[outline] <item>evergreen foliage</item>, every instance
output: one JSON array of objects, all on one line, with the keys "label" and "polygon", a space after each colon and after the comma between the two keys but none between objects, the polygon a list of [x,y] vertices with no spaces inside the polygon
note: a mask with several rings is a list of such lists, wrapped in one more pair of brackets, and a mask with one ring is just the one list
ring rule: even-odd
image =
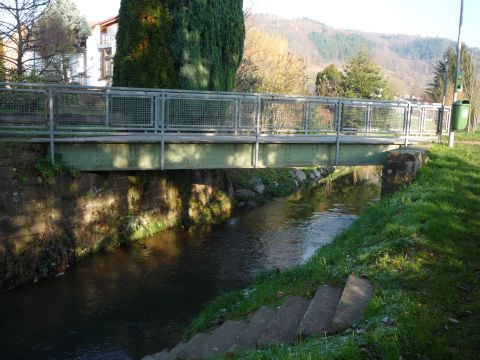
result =
[{"label": "evergreen foliage", "polygon": [[380,67],[373,61],[365,50],[361,50],[358,55],[350,59],[344,66],[344,78],[342,84],[343,92],[343,96],[351,98],[386,100],[391,99],[391,92],[390,87]]},{"label": "evergreen foliage", "polygon": [[317,74],[316,79],[316,94],[320,96],[330,96],[335,97],[342,96],[342,84],[343,76],[341,71],[332,63],[323,70]]},{"label": "evergreen foliage", "polygon": [[116,40],[117,44],[117,50],[114,61],[114,70],[113,85],[131,87],[172,88],[178,87],[178,76],[175,70],[174,61],[170,47],[172,37],[173,21],[171,13],[172,0],[122,0],[119,15],[119,29]]},{"label": "evergreen foliage", "polygon": [[453,41],[436,37],[438,38],[428,38],[416,39],[412,41],[404,43],[394,43],[390,48],[395,52],[405,58],[414,60],[433,61],[441,56],[448,48],[454,44]]},{"label": "evergreen foliage", "polygon": [[120,9],[119,30],[117,37],[117,51],[115,59],[113,86],[129,86],[191,89],[200,90],[232,90],[235,84],[235,75],[242,57],[245,32],[243,20],[243,0],[181,0],[177,1],[167,0],[122,0]]},{"label": "evergreen foliage", "polygon": [[342,61],[353,56],[362,49],[366,48],[370,49],[374,47],[373,43],[362,36],[357,34],[344,34],[342,33],[328,34],[324,31],[323,33],[315,32],[311,32],[308,36],[317,48],[324,61]]}]

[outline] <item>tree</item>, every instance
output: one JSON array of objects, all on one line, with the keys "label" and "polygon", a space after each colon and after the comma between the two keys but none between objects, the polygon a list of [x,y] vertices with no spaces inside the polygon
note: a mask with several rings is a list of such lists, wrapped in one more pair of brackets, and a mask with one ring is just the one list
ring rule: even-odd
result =
[{"label": "tree", "polygon": [[0,82],[5,82],[6,80],[6,71],[4,63],[4,47],[2,39],[0,37]]},{"label": "tree", "polygon": [[175,63],[171,49],[173,22],[171,11],[173,1],[147,0],[140,1],[136,0],[121,0],[119,16],[119,30],[117,34],[117,49],[114,62],[113,86],[174,88],[178,87],[178,75],[175,68]]},{"label": "tree", "polygon": [[113,86],[126,86],[172,88],[204,90],[231,90],[234,85],[236,71],[242,58],[244,35],[242,0],[175,0],[122,0],[119,18],[119,31],[117,35],[117,51],[114,62]]},{"label": "tree", "polygon": [[74,68],[76,59],[85,49],[85,41],[91,33],[90,28],[84,16],[80,14],[75,4],[72,0],[53,0],[42,17],[38,21],[34,26],[34,51],[40,58],[36,65],[36,73],[44,77],[49,81],[68,83],[79,75]]},{"label": "tree", "polygon": [[49,4],[50,0],[2,0],[0,3],[0,36],[3,40],[4,50],[2,57],[4,63],[7,70],[7,76],[11,79],[15,79],[20,80],[25,77],[35,64],[36,58],[33,53],[34,43],[33,28],[38,19],[43,15],[46,9]]},{"label": "tree", "polygon": [[358,55],[350,59],[344,66],[344,78],[342,82],[343,96],[351,98],[386,100],[391,99],[391,92],[390,87],[382,72],[381,68],[375,63],[373,61],[365,50],[361,50]]},{"label": "tree", "polygon": [[332,63],[323,70],[317,74],[316,81],[316,94],[320,96],[338,97],[342,96],[342,84],[343,76],[341,71]]},{"label": "tree", "polygon": [[244,56],[237,73],[236,82],[236,90],[242,92],[257,92],[291,94],[301,94],[305,92],[306,77],[305,74],[305,65],[301,59],[288,52],[288,46],[287,41],[281,38],[271,36],[251,26],[247,26]]},{"label": "tree", "polygon": [[[478,78],[479,75],[476,68],[474,60],[469,49],[463,44],[461,54],[461,61],[460,68],[464,73],[464,91],[459,94],[459,99],[470,99],[472,112],[471,110],[469,125],[470,130],[475,129],[478,125],[478,115],[480,112],[480,86]],[[456,52],[453,48],[449,48],[444,55],[437,63],[434,67],[434,73],[433,80],[426,89],[426,93],[432,102],[442,102],[443,96],[443,91],[445,79],[445,72],[448,71],[447,85],[446,102],[448,105],[453,98],[456,60]]]}]

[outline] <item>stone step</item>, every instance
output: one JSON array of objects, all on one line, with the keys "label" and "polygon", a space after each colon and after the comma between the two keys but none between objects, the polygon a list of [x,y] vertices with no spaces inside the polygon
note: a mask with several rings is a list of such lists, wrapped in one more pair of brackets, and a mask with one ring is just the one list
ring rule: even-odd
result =
[{"label": "stone step", "polygon": [[164,351],[151,355],[146,356],[141,359],[143,360],[170,360],[170,355],[168,350],[164,350]]},{"label": "stone step", "polygon": [[267,327],[262,336],[257,343],[258,345],[263,347],[278,344],[294,344],[296,340],[297,329],[302,319],[309,304],[309,301],[300,297],[295,297],[287,297],[283,305],[279,307],[277,312]]},{"label": "stone step", "polygon": [[216,356],[222,355],[227,352],[230,348],[236,344],[238,337],[248,324],[243,322],[227,320],[221,326],[214,330],[210,336],[198,347],[196,351],[192,353],[190,358],[195,359],[207,359]]},{"label": "stone step", "polygon": [[198,354],[199,350],[211,335],[204,333],[199,333],[194,336],[191,340],[180,349],[176,352],[172,351],[168,360],[183,359],[188,359],[195,358],[196,354]]},{"label": "stone step", "polygon": [[306,311],[298,329],[297,334],[300,337],[308,337],[322,333],[332,332],[332,321],[334,317],[343,291],[342,289],[325,285],[319,288]]},{"label": "stone step", "polygon": [[332,324],[333,331],[342,331],[352,326],[353,325],[362,321],[368,303],[373,294],[373,286],[366,280],[350,274],[337,307],[336,313],[333,319]]},{"label": "stone step", "polygon": [[236,343],[230,349],[231,352],[243,351],[248,350],[255,350],[256,346],[258,340],[265,331],[268,325],[276,314],[279,309],[265,306],[262,306],[254,315],[247,326],[238,337]]}]

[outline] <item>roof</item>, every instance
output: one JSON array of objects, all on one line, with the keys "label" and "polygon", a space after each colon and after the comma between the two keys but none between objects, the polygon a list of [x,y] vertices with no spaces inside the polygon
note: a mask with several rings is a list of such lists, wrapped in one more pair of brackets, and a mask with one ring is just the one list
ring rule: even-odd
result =
[{"label": "roof", "polygon": [[92,25],[92,27],[97,26],[102,26],[100,27],[107,26],[117,23],[118,23],[119,18],[118,15],[117,16],[101,21],[96,23]]}]

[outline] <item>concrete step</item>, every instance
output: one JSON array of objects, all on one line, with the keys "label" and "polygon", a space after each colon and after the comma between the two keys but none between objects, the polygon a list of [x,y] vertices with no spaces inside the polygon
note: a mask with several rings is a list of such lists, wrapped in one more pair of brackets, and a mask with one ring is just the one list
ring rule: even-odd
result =
[{"label": "concrete step", "polygon": [[325,285],[319,288],[306,311],[298,329],[297,334],[300,337],[308,337],[323,333],[332,332],[332,321],[334,317],[343,291],[342,289]]},{"label": "concrete step", "polygon": [[369,301],[373,294],[373,286],[366,280],[350,274],[337,307],[336,313],[333,319],[332,324],[333,331],[342,331],[352,326],[353,325],[362,321],[364,313]]},{"label": "concrete step", "polygon": [[277,308],[273,308],[264,306],[257,310],[247,326],[238,337],[236,343],[230,349],[231,352],[243,351],[248,350],[255,350],[256,346],[258,340],[265,331],[268,325],[276,314],[278,310]]},{"label": "concrete step", "polygon": [[196,335],[187,343],[180,349],[174,353],[173,349],[168,360],[183,359],[190,359],[195,357],[199,350],[211,335],[204,333],[200,333]]},{"label": "concrete step", "polygon": [[258,345],[263,347],[278,344],[294,344],[296,340],[297,329],[302,319],[309,304],[309,301],[300,297],[295,297],[287,297],[284,303],[279,307],[277,312],[267,327],[262,336],[257,343]]},{"label": "concrete step", "polygon": [[191,359],[207,359],[216,356],[222,355],[228,351],[232,346],[236,344],[238,337],[248,324],[243,322],[227,320],[221,326],[214,330],[210,336],[198,347],[196,351],[191,354]]},{"label": "concrete step", "polygon": [[151,355],[146,356],[141,360],[171,360],[170,355],[168,350],[164,350],[164,351]]}]

